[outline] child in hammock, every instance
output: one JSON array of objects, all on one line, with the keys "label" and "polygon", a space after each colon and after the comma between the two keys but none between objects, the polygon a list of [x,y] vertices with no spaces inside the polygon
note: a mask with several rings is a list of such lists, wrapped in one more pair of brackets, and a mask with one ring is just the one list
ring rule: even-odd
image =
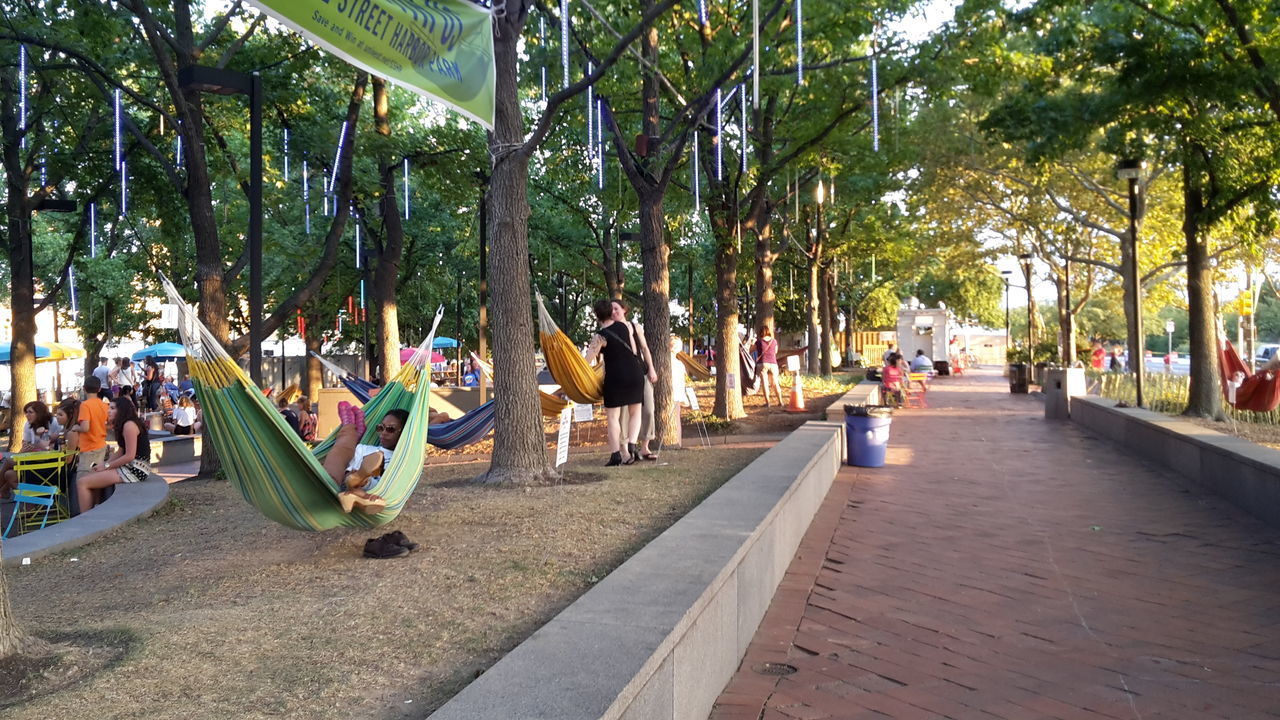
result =
[{"label": "child in hammock", "polygon": [[366,513],[375,514],[386,509],[386,500],[373,493],[380,481],[384,465],[390,461],[409,416],[407,411],[397,408],[387,412],[376,427],[379,445],[360,444],[359,440],[366,428],[362,409],[342,401],[337,408],[341,424],[333,446],[326,455],[323,464],[326,471],[345,491],[338,495],[344,512],[350,513],[355,507]]}]

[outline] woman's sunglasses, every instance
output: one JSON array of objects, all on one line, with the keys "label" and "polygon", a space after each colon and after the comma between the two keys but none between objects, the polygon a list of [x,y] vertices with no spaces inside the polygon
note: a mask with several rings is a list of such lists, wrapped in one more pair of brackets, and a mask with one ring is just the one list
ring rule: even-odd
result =
[{"label": "woman's sunglasses", "polygon": [[380,424],[375,427],[375,431],[379,433],[388,432],[399,432],[400,428],[393,426],[388,426]]}]

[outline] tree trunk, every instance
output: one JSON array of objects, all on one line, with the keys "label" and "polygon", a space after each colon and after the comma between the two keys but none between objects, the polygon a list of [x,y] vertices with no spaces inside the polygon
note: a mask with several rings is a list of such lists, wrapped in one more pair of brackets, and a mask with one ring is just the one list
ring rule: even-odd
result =
[{"label": "tree trunk", "polygon": [[[0,570],[0,661],[19,653],[23,650],[27,636],[19,629],[16,618],[13,613],[8,594],[6,573]],[[2,541],[0,541],[0,556],[3,555]]]},{"label": "tree trunk", "polygon": [[[375,267],[372,293],[377,312],[376,339],[380,361],[380,377],[387,383],[398,374],[400,367],[400,339],[398,325],[398,310],[396,289],[404,245],[404,232],[396,195],[395,172],[398,166],[389,157],[379,160],[382,192],[381,205],[384,234],[383,243]],[[374,118],[376,132],[385,137],[391,136],[388,94],[385,79],[376,76],[372,78],[374,97]]]},{"label": "tree trunk", "polygon": [[1190,353],[1190,382],[1187,407],[1183,415],[1202,417],[1216,417],[1221,415],[1221,393],[1218,376],[1218,365],[1213,297],[1213,274],[1206,241],[1200,236],[1201,217],[1205,210],[1203,188],[1198,170],[1189,167],[1194,161],[1189,153],[1185,153],[1183,171],[1184,210],[1183,231],[1186,247]]},{"label": "tree trunk", "polygon": [[319,393],[323,386],[323,367],[320,362],[312,353],[320,354],[322,348],[323,340],[320,323],[323,319],[317,316],[304,315],[306,322],[306,331],[303,338],[307,352],[305,358],[305,366],[301,380],[301,390],[314,406],[319,401]]},{"label": "tree trunk", "polygon": [[820,375],[827,377],[831,376],[833,362],[831,357],[833,312],[832,303],[832,271],[829,260],[820,264],[819,268],[820,338],[821,345],[819,354],[821,362]]},{"label": "tree trunk", "polygon": [[820,323],[819,296],[819,269],[820,245],[813,244],[808,259],[808,280],[806,305],[807,309],[806,315],[808,332],[807,337],[808,349],[806,354],[807,360],[807,372],[812,375],[816,375],[820,373],[821,357],[820,345],[821,341],[819,327]]},{"label": "tree trunk", "polygon": [[1055,285],[1057,305],[1057,313],[1059,328],[1059,363],[1069,366],[1074,360],[1075,356],[1074,323],[1074,317],[1068,304],[1067,285],[1069,278],[1055,276],[1054,281]]},{"label": "tree trunk", "polygon": [[776,297],[773,287],[773,266],[778,254],[773,251],[770,216],[771,210],[768,203],[764,203],[761,212],[762,217],[757,218],[758,228],[756,235],[755,253],[756,265],[755,277],[756,283],[756,301],[755,316],[757,335],[766,327],[776,330],[776,324],[774,319]]},{"label": "tree trunk", "polygon": [[663,205],[663,191],[639,192],[639,219],[642,248],[642,263],[644,283],[644,325],[646,340],[652,356],[658,380],[654,388],[655,436],[659,446],[675,446],[677,429],[672,421],[674,402],[672,395],[670,337],[669,247],[664,236],[665,219]]},{"label": "tree trunk", "polygon": [[[715,415],[730,420],[746,416],[742,400],[742,381],[739,353],[737,288],[737,271],[738,257],[735,242],[720,240],[715,256],[717,312],[717,350],[716,363],[717,369],[715,401],[713,411]],[[720,218],[727,217],[727,213],[722,214],[712,213],[713,221],[718,214]],[[717,232],[716,238],[723,237]]]},{"label": "tree trunk", "polygon": [[545,440],[535,378],[531,282],[528,260],[528,155],[520,149],[524,141],[524,128],[517,84],[518,44],[527,14],[522,1],[501,17],[495,17],[494,52],[496,71],[495,123],[489,142],[493,165],[488,196],[489,275],[502,280],[492,288],[494,386],[500,390],[495,395],[494,445],[490,469],[479,480],[489,483],[527,484],[540,482],[556,475],[548,466],[545,454]]},{"label": "tree trunk", "polygon": [[3,83],[5,92],[1,122],[4,141],[2,148],[7,200],[7,251],[11,282],[10,300],[12,320],[11,361],[10,367],[11,389],[9,450],[19,451],[26,421],[22,409],[28,403],[36,399],[35,374],[35,341],[34,284],[32,258],[31,207],[21,153],[16,113],[13,100],[16,94],[7,75]]}]

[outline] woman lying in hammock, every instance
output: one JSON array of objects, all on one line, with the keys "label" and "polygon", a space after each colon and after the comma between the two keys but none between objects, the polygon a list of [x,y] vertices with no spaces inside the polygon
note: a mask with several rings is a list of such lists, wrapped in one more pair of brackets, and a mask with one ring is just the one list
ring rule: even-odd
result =
[{"label": "woman lying in hammock", "polygon": [[390,461],[409,416],[406,410],[396,408],[387,412],[376,427],[379,445],[360,444],[359,440],[366,428],[362,409],[342,401],[337,408],[341,424],[333,445],[322,463],[326,471],[344,490],[338,497],[344,512],[350,513],[357,506],[362,512],[375,514],[385,509],[387,501],[373,493],[381,479],[384,465]]}]

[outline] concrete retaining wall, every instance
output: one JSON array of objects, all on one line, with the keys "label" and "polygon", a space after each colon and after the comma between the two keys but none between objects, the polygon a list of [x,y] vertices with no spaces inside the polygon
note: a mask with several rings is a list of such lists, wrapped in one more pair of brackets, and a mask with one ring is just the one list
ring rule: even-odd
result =
[{"label": "concrete retaining wall", "polygon": [[1136,408],[1115,408],[1113,400],[1091,396],[1071,398],[1071,419],[1096,434],[1118,444],[1130,453],[1169,468],[1178,476],[1222,496],[1245,511],[1272,525],[1280,525],[1280,451],[1259,446],[1249,441],[1199,426],[1186,420]]},{"label": "concrete retaining wall", "polygon": [[31,560],[60,551],[85,545],[122,525],[150,515],[168,500],[169,487],[163,478],[152,474],[145,482],[117,484],[110,498],[88,512],[36,531],[3,541],[3,566],[21,565],[24,560]]},{"label": "concrete retaining wall", "polygon": [[770,449],[656,539],[531,636],[430,717],[436,720],[583,720],[599,718],[634,720],[704,720],[738,665],[808,527],[840,467],[844,423],[810,422]]}]

